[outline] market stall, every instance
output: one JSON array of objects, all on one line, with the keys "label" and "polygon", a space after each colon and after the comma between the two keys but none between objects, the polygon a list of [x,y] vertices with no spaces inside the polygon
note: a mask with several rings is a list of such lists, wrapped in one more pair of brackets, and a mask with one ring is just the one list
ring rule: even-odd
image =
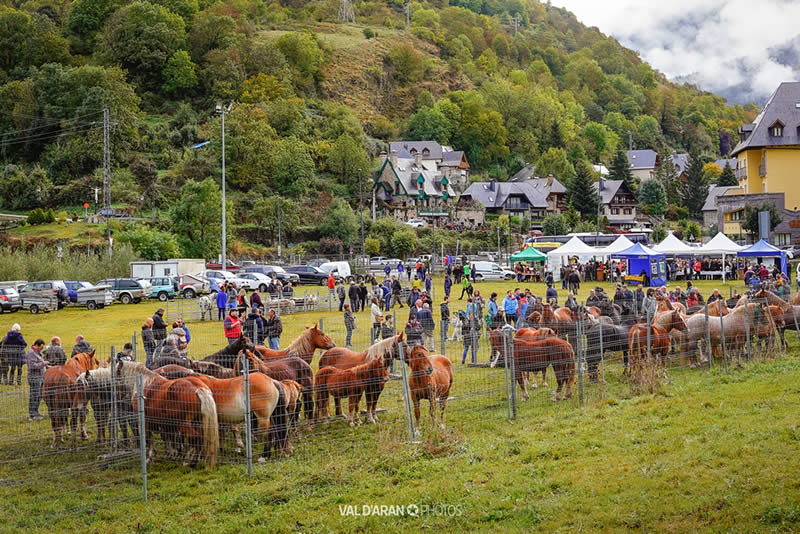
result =
[{"label": "market stall", "polygon": [[666,269],[665,254],[657,252],[642,244],[637,243],[627,249],[611,255],[611,259],[616,259],[625,260],[627,265],[627,274],[625,277],[626,282],[639,283],[645,284],[649,280],[649,286],[661,286],[666,285]]}]

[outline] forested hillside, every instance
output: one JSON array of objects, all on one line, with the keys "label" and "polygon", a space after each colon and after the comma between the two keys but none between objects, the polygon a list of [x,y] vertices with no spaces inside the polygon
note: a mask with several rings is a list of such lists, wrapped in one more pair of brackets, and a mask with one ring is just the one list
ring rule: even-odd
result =
[{"label": "forested hillside", "polygon": [[26,211],[37,207],[75,210],[94,199],[94,187],[102,187],[102,116],[107,106],[111,120],[112,201],[115,207],[158,219],[150,227],[115,227],[116,232],[140,248],[156,242],[159,253],[213,256],[218,247],[221,120],[214,106],[233,103],[225,119],[229,216],[241,242],[271,245],[279,212],[284,233],[296,242],[349,243],[357,234],[357,218],[351,208],[359,198],[359,181],[369,179],[377,155],[391,139],[432,139],[466,151],[474,175],[504,180],[527,163],[536,163],[539,176],[551,172],[568,183],[580,162],[610,164],[618,148],[693,151],[710,160],[728,153],[736,126],[753,118],[756,107],[729,106],[720,98],[692,87],[673,84],[616,41],[580,24],[571,13],[533,0],[411,2],[408,30],[403,3],[365,0],[354,4],[355,23],[338,22],[339,1],[186,0],[0,0],[0,197],[5,209]]}]

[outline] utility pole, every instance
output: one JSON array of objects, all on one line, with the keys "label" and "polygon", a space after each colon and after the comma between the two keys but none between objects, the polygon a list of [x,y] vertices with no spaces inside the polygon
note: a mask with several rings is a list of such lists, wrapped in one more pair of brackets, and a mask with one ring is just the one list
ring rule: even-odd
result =
[{"label": "utility pole", "polygon": [[629,150],[633,150],[632,132],[629,130],[627,131],[628,135],[629,145]]},{"label": "utility pole", "polygon": [[514,34],[516,37],[521,20],[519,16],[519,14],[515,14],[511,21],[512,25],[514,29]]},{"label": "utility pole", "polygon": [[282,262],[282,258],[281,235],[281,197],[277,197],[277,210],[278,232],[278,260],[280,264]]},{"label": "utility pole", "polygon": [[226,226],[226,181],[225,134],[225,116],[231,109],[230,103],[227,107],[217,104],[216,108],[216,112],[222,115],[222,244],[221,267],[223,271],[227,271],[227,264],[226,249],[227,245]]},{"label": "utility pole", "polygon": [[405,12],[406,16],[406,30],[407,32],[410,28],[410,22],[411,8],[410,3],[406,3],[404,7]]},{"label": "utility pole", "polygon": [[364,207],[363,200],[363,172],[361,168],[358,169],[359,181],[359,188],[360,196],[359,211],[361,230],[361,251],[362,255],[365,255],[364,232],[363,207]]},{"label": "utility pole", "polygon": [[104,108],[103,111],[103,209],[105,213],[106,221],[106,238],[108,242],[108,252],[110,257],[112,254],[112,250],[110,230],[111,204],[110,177],[111,179],[110,148],[110,127],[109,112],[108,108]]}]

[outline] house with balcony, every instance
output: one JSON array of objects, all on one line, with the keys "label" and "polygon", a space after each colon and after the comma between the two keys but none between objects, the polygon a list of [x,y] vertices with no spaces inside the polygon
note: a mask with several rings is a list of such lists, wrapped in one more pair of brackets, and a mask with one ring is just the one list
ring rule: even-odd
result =
[{"label": "house with balcony", "polygon": [[648,149],[642,150],[631,150],[627,151],[627,157],[630,164],[630,169],[633,176],[639,179],[640,182],[648,180],[652,177],[652,174],[659,165],[659,156],[655,151]]},{"label": "house with balcony", "polygon": [[389,153],[396,152],[399,159],[413,159],[420,156],[426,168],[435,168],[443,177],[447,178],[449,184],[456,191],[463,191],[469,181],[469,164],[465,152],[454,150],[449,146],[441,145],[434,141],[398,141],[389,143]]},{"label": "house with balcony", "polygon": [[509,182],[516,183],[523,183],[528,184],[545,196],[548,205],[547,214],[560,214],[566,211],[567,207],[567,191],[564,185],[551,174],[546,177],[542,178],[535,176],[535,166],[528,164],[510,178]]},{"label": "house with balcony", "polygon": [[375,175],[374,193],[377,212],[404,221],[433,213],[449,213],[454,205],[456,194],[450,185],[447,177],[441,174],[435,164],[431,160],[425,161],[422,154],[419,150],[413,158],[400,158],[395,151],[388,156],[382,154],[382,163]]},{"label": "house with balcony", "polygon": [[627,186],[623,180],[609,180],[601,179],[593,184],[595,190],[599,197],[601,205],[601,215],[605,215],[608,219],[611,226],[619,230],[627,230],[638,226],[636,207],[638,203],[634,194]]},{"label": "house with balcony", "polygon": [[481,203],[487,214],[507,215],[512,216],[526,216],[530,218],[532,227],[541,229],[541,223],[548,210],[548,202],[546,196],[539,190],[527,183],[515,182],[491,182],[474,182],[462,193],[459,199],[459,205],[473,205],[477,203]]}]

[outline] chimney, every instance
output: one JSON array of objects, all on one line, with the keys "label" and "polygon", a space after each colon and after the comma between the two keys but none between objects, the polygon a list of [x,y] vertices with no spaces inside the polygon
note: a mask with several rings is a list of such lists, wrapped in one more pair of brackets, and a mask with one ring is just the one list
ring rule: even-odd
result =
[{"label": "chimney", "polygon": [[603,191],[605,188],[605,180],[602,178],[601,178],[598,183],[598,189],[599,191]]},{"label": "chimney", "polygon": [[396,151],[392,150],[390,153],[389,159],[392,166],[396,168],[398,163],[398,156]]},{"label": "chimney", "polygon": [[548,174],[546,180],[547,178],[547,184],[549,187],[553,185],[554,176],[552,174]]},{"label": "chimney", "polygon": [[491,180],[489,184],[489,190],[491,191],[495,191],[495,181],[493,180]]}]

